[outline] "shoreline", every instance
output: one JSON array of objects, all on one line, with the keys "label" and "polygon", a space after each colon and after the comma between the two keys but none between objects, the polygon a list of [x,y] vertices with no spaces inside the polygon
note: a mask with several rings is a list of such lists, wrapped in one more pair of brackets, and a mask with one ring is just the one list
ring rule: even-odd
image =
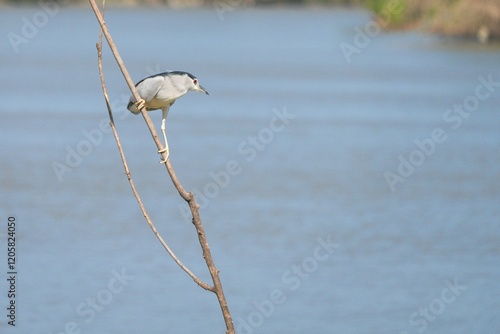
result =
[{"label": "shoreline", "polygon": [[[298,8],[302,7],[353,8],[365,9],[372,12],[374,17],[385,30],[418,30],[446,37],[474,39],[483,44],[500,41],[500,1],[484,0],[456,0],[451,3],[447,0],[422,0],[418,1],[406,0],[338,0],[322,1],[318,0],[286,1],[244,0],[217,0],[213,1],[205,0],[108,0],[106,3],[108,7],[122,8],[141,7],[165,7],[173,9],[204,8],[213,8],[218,5],[235,8],[265,8],[288,7]],[[80,7],[88,4],[87,0],[78,0],[74,1],[66,0],[29,0],[19,1],[0,0],[0,8],[14,8],[38,6],[40,2],[46,3],[55,2],[68,7]]]},{"label": "shoreline", "polygon": [[[450,4],[449,0],[422,0],[417,2],[413,1],[393,0],[366,0],[364,2],[366,7],[372,11],[378,20],[385,20],[386,28],[390,30],[403,30],[418,29],[443,36],[464,38],[469,39],[475,39],[482,43],[487,43],[490,41],[500,40],[500,2],[488,0],[456,0]],[[396,10],[390,11],[391,6]]]}]

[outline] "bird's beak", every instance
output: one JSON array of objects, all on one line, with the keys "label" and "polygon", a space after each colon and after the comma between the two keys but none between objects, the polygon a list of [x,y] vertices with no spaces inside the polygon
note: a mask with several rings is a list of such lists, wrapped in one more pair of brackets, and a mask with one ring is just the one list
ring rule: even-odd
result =
[{"label": "bird's beak", "polygon": [[208,95],[209,95],[209,94],[205,88],[200,85],[199,85],[197,89],[197,91],[204,93]]}]

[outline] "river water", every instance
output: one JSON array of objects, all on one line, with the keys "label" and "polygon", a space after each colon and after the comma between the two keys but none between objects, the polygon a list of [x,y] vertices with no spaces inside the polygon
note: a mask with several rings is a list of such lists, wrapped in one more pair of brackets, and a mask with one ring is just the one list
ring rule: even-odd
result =
[{"label": "river water", "polygon": [[[107,24],[134,80],[169,69],[189,71],[196,75],[211,96],[191,92],[174,104],[167,125],[172,163],[183,185],[197,195],[205,228],[238,333],[497,333],[500,329],[500,109],[500,48],[413,32],[379,32],[368,13],[359,10],[278,8],[254,10],[234,2],[229,7],[198,10],[169,10],[161,8],[108,8]],[[90,9],[55,6],[0,10],[1,134],[1,241],[0,328],[17,333],[224,333],[224,324],[214,295],[196,286],[170,259],[144,221],[129,186],[109,127],[96,64],[97,23]],[[136,186],[155,224],[182,261],[205,281],[210,281],[186,208],[167,176],[141,117],[125,112],[129,92],[107,47],[104,53],[106,78],[117,126]],[[17,218],[16,328],[7,325],[6,223],[9,216]],[[158,130],[161,112],[150,113]]]}]

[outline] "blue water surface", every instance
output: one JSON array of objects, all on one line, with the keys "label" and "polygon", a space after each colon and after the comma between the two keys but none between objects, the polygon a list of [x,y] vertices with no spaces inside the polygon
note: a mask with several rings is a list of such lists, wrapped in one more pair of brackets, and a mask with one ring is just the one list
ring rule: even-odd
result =
[{"label": "blue water surface", "polygon": [[[357,10],[314,8],[283,8],[251,9],[240,5],[222,13],[214,8],[195,10],[170,10],[162,8],[107,8],[107,25],[134,80],[169,69],[184,70],[194,73],[211,96],[191,92],[173,105],[167,123],[172,163],[182,184],[197,195],[204,225],[238,333],[495,333],[499,332],[500,256],[500,48],[457,40],[452,41],[418,32],[370,32],[361,44],[358,35],[372,19],[368,13]],[[62,7],[54,15],[43,14],[43,8],[3,8],[0,12],[1,134],[1,254],[5,254],[6,222],[10,214],[17,218],[17,315],[15,329],[7,324],[6,255],[1,259],[0,328],[20,333],[224,333],[225,327],[215,295],[200,288],[173,263],[146,224],[128,184],[113,136],[109,132],[97,67],[96,51],[99,29],[91,9]],[[124,110],[130,93],[107,47],[103,50],[106,79],[118,131],[136,186],[158,230],[185,264],[206,282],[211,282],[185,205],[171,183],[142,118]],[[158,130],[161,112],[150,113]],[[28,22],[39,25],[26,36]]]}]

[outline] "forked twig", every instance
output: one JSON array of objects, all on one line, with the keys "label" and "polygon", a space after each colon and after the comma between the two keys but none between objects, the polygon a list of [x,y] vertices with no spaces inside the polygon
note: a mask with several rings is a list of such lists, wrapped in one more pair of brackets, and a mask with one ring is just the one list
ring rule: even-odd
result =
[{"label": "forked twig", "polygon": [[191,272],[177,257],[164,240],[158,231],[157,231],[146,210],[138,192],[135,187],[121,144],[120,140],[115,127],[114,121],[105,83],[102,65],[102,34],[100,34],[99,43],[96,44],[98,52],[98,64],[102,88],[110,120],[110,126],[114,135],[126,174],[133,193],[146,220],[149,226],[168,253],[179,266],[199,285],[206,290],[213,291],[213,287],[204,282]]},{"label": "forked twig", "polygon": [[[104,34],[113,54],[136,101],[140,100],[138,93],[112,39],[105,22],[94,0],[89,0],[91,6],[101,27],[99,38],[97,45],[98,57],[98,64],[102,88],[106,103],[110,120],[110,125],[116,141],[125,170],[126,174],[135,197],[148,224],[160,242],[174,260],[198,285],[204,289],[215,293],[219,302],[226,326],[226,334],[235,334],[234,327],[231,316],[225,297],[219,277],[219,272],[215,266],[201,220],[199,213],[199,205],[197,204],[193,193],[185,191],[177,177],[173,168],[169,160],[166,161],[165,165],[173,183],[182,198],[187,201],[192,214],[192,221],[196,229],[202,252],[213,282],[213,286],[211,286],[201,280],[188,269],[176,256],[163,239],[155,227],[150,218],[134,185],[119,138],[116,130],[102,70],[102,34]],[[149,116],[143,107],[141,113],[152,136],[159,150],[163,148]],[[164,153],[161,157],[165,160]]]}]

